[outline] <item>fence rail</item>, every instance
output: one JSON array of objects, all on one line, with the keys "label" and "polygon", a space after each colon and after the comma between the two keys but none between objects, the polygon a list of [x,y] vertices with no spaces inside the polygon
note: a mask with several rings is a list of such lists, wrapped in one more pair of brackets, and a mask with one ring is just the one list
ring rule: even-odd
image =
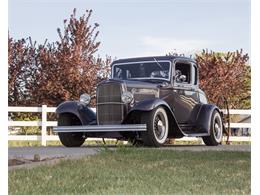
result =
[{"label": "fence rail", "polygon": [[[41,127],[41,135],[8,135],[8,140],[17,141],[40,141],[43,146],[47,146],[47,141],[55,141],[59,140],[58,136],[56,135],[47,135],[47,127],[53,127],[57,126],[57,121],[47,121],[47,113],[55,112],[56,108],[57,107],[47,107],[46,105],[42,105],[42,107],[8,107],[8,112],[14,113],[17,112],[27,112],[31,113],[34,112],[41,113],[41,121],[15,121],[9,120],[8,122],[8,126],[10,127],[33,126]],[[251,142],[251,137],[249,136],[231,136],[229,140],[234,142],[237,141],[242,142],[247,141]],[[233,128],[251,128],[251,123],[230,123],[230,127]],[[230,110],[230,114],[235,115],[233,114],[242,115],[250,115],[251,117],[251,110]],[[200,138],[186,137],[177,140],[188,141],[193,141],[200,140]],[[93,139],[89,138],[86,140],[100,140],[100,138],[95,138]],[[94,110],[95,112],[95,108],[91,108]],[[224,137],[225,141],[226,137]],[[224,114],[226,114],[225,111]]]}]

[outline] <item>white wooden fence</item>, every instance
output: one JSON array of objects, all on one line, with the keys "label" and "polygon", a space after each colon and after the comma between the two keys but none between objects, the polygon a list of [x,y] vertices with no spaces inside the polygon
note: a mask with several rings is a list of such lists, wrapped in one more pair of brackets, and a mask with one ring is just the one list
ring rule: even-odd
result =
[{"label": "white wooden fence", "polygon": [[[47,127],[52,127],[57,126],[57,121],[47,121],[47,113],[55,112],[56,108],[57,107],[47,107],[46,105],[42,105],[42,107],[8,107],[8,112],[14,113],[15,112],[40,112],[41,114],[41,121],[15,121],[9,120],[8,122],[8,126],[11,127],[32,126],[41,126],[41,135],[8,135],[8,140],[25,141],[40,141],[43,146],[47,146],[47,141],[55,141],[59,140],[58,136],[56,135],[47,135]],[[251,141],[251,137],[249,136],[231,136],[229,140],[232,141],[241,141],[239,142],[247,141]],[[251,123],[230,123],[230,127],[233,128],[251,128]],[[231,115],[235,114],[242,115],[251,115],[251,110],[230,110]],[[192,141],[199,140],[199,138],[187,137],[185,137],[177,140],[188,141]],[[101,140],[99,139],[94,139],[97,140]],[[95,110],[94,107],[93,110]]]}]

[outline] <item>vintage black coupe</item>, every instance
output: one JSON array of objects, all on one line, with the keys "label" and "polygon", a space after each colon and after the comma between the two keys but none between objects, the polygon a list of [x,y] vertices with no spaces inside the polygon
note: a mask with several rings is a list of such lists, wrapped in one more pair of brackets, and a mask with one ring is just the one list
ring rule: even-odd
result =
[{"label": "vintage black coupe", "polygon": [[134,143],[140,143],[146,146],[152,146],[157,147],[161,146],[166,142],[168,138],[181,138],[185,136],[192,137],[201,137],[206,145],[215,146],[221,143],[224,129],[223,120],[223,114],[219,108],[215,105],[209,104],[204,92],[199,87],[199,78],[197,65],[195,61],[189,58],[177,56],[157,56],[153,57],[146,57],[123,59],[116,60],[111,65],[111,79],[102,82],[98,84],[96,94],[96,113],[88,106],[92,98],[87,94],[82,94],[78,101],[67,101],[60,104],[57,108],[56,112],[58,116],[58,125],[54,130],[58,135],[62,144],[68,147],[79,147],[84,143],[85,139],[90,137],[109,138],[113,138],[130,141]]}]

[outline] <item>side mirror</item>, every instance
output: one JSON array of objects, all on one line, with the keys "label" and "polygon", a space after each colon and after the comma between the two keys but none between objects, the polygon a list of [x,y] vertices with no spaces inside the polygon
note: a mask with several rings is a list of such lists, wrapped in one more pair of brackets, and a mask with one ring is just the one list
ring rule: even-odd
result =
[{"label": "side mirror", "polygon": [[187,78],[186,77],[185,75],[182,75],[179,77],[180,81],[181,82],[185,82]]}]

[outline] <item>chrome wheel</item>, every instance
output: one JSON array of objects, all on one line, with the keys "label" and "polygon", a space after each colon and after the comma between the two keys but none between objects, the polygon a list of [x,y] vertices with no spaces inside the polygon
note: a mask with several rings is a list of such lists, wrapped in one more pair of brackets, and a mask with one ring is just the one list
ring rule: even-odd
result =
[{"label": "chrome wheel", "polygon": [[141,139],[144,145],[147,146],[159,147],[163,145],[165,143],[168,136],[169,128],[169,123],[167,114],[164,108],[162,107],[158,107],[151,110],[153,111],[148,112],[144,112],[141,117],[141,123],[147,125],[147,131],[142,132],[141,135]]},{"label": "chrome wheel", "polygon": [[155,138],[158,143],[162,144],[166,141],[168,134],[168,120],[167,115],[164,109],[162,108],[158,108],[154,114],[154,117],[153,130]]},{"label": "chrome wheel", "polygon": [[223,125],[222,118],[220,114],[216,109],[212,114],[211,119],[211,123],[209,131],[209,136],[206,136],[202,137],[205,144],[209,146],[216,146],[220,144],[222,140],[223,134]]},{"label": "chrome wheel", "polygon": [[221,117],[219,113],[215,114],[213,121],[214,121],[214,122],[213,126],[214,124],[213,133],[214,137],[217,142],[220,143],[222,139],[223,129]]}]

